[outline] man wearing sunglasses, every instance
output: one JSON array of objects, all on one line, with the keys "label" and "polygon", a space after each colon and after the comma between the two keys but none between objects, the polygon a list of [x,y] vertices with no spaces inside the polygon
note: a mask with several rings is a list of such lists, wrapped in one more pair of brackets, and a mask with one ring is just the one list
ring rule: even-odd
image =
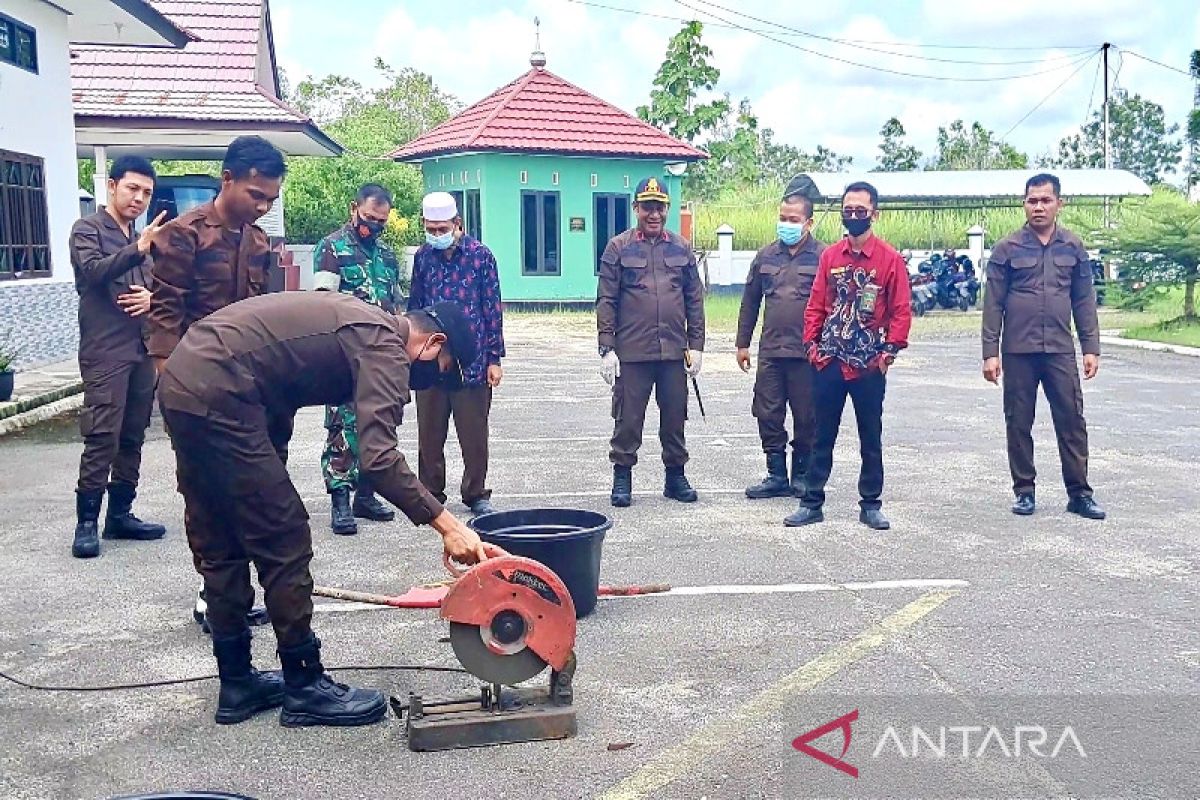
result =
[{"label": "man wearing sunglasses", "polygon": [[632,503],[632,469],[637,460],[650,393],[654,391],[660,414],[659,436],[665,468],[664,497],[682,502],[695,502],[698,497],[683,471],[688,458],[684,435],[688,399],[687,379],[700,373],[705,337],[704,290],[691,247],[685,239],[664,229],[670,198],[658,177],[644,178],[635,189],[633,208],[638,221],[637,227],[611,238],[601,258],[596,303],[601,376],[613,388],[612,413],[615,423],[610,452],[613,474],[611,505],[624,508]]},{"label": "man wearing sunglasses", "polygon": [[1082,394],[1071,329],[1073,319],[1083,355],[1083,379],[1090,380],[1098,373],[1100,352],[1097,306],[1091,261],[1079,237],[1056,223],[1063,204],[1059,178],[1044,173],[1032,177],[1026,182],[1024,202],[1027,225],[996,244],[989,259],[982,326],[983,374],[986,380],[999,384],[1003,375],[1003,397],[1009,465],[1016,499],[1011,511],[1024,517],[1035,513],[1035,471],[1032,433],[1039,383],[1044,389],[1051,411],[1069,501],[1066,510],[1088,519],[1102,520],[1107,515],[1095,501],[1087,477],[1088,445]]},{"label": "man wearing sunglasses", "polygon": [[860,444],[861,464],[859,481],[860,521],[875,530],[887,530],[891,525],[880,510],[884,475],[882,456],[882,415],[887,373],[899,351],[906,347],[911,323],[910,292],[906,261],[894,248],[871,233],[871,224],[878,219],[878,192],[870,183],[856,182],[846,187],[842,200],[842,220],[848,236],[823,251],[805,315],[804,341],[810,363],[816,368],[813,387],[817,432],[799,510],[785,519],[785,526],[801,526],[823,521],[824,488],[832,469],[833,452],[847,395],[853,402]]},{"label": "man wearing sunglasses", "polygon": [[[216,722],[230,725],[282,704],[282,725],[365,725],[382,719],[387,707],[380,691],[349,688],[327,677],[320,661],[320,642],[312,631],[312,542],[307,513],[279,452],[298,408],[354,403],[358,421],[360,467],[377,491],[417,525],[431,525],[441,536],[444,554],[463,563],[476,563],[502,551],[482,544],[478,536],[442,507],[416,477],[397,448],[396,432],[413,389],[429,388],[443,374],[461,374],[462,364],[474,361],[478,347],[462,311],[447,302],[400,317],[346,294],[282,293],[247,299],[215,312],[191,326],[160,372],[159,399],[176,456],[178,485],[185,501],[188,543],[206,586],[207,612],[220,678]],[[283,674],[258,672],[251,666],[250,635],[246,617],[253,600],[249,563],[255,566],[276,635]]]}]

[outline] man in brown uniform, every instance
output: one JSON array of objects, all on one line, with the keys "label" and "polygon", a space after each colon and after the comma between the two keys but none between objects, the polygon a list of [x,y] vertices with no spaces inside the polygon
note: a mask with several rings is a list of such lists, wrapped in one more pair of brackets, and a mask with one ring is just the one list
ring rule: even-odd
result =
[{"label": "man in brown uniform", "polygon": [[[430,384],[442,371],[453,374],[475,358],[475,341],[461,313],[450,303],[400,317],[349,296],[320,293],[286,293],[253,298],[230,306],[193,325],[161,372],[159,399],[177,457],[178,482],[186,504],[188,542],[207,588],[208,614],[221,681],[216,721],[231,724],[282,704],[281,725],[365,725],[382,719],[387,707],[380,691],[348,688],[329,679],[321,665],[319,641],[312,631],[312,544],[307,512],[280,456],[287,442],[276,437],[301,407],[355,403],[359,423],[361,468],[377,491],[419,525],[429,524],[441,534],[446,555],[469,564],[487,558],[483,543],[424,488],[397,449],[396,431],[412,388]],[[250,635],[246,620],[253,598],[249,565],[254,562],[276,634],[283,675],[258,673],[251,665]]]},{"label": "man in brown uniform", "polygon": [[1071,332],[1072,317],[1083,352],[1083,377],[1090,380],[1098,373],[1100,348],[1096,298],[1090,260],[1079,237],[1056,223],[1062,204],[1060,180],[1051,174],[1038,174],[1026,181],[1024,206],[1028,224],[994,246],[988,265],[982,329],[983,373],[986,380],[999,384],[1002,375],[1009,463],[1016,498],[1012,512],[1025,516],[1035,513],[1035,471],[1032,434],[1038,385],[1042,385],[1050,405],[1069,502],[1066,511],[1091,519],[1104,519],[1105,513],[1094,500],[1087,476],[1087,436],[1079,374]]},{"label": "man in brown uniform", "polygon": [[[806,360],[803,340],[804,314],[824,246],[811,235],[813,203],[795,180],[779,206],[778,239],[760,250],[751,265],[740,308],[736,341],[738,365],[747,373],[751,365],[749,348],[764,296],[766,303],[752,406],[766,458],[768,475],[761,483],[746,488],[745,495],[752,499],[801,495],[815,430],[812,394],[812,368]],[[788,437],[784,426],[787,407],[791,408],[793,426],[791,472],[789,481],[787,458]]]},{"label": "man in brown uniform", "polygon": [[156,373],[145,348],[143,323],[150,299],[148,254],[162,214],[135,237],[131,225],[145,211],[153,191],[155,172],[148,160],[127,155],[115,160],[109,174],[107,203],[103,209],[74,223],[71,235],[71,258],[79,302],[79,363],[85,389],[79,424],[84,441],[77,487],[77,521],[71,553],[77,558],[96,557],[101,549],[96,527],[107,483],[109,499],[103,535],[105,539],[155,540],[165,535],[165,526],[140,521],[131,511],[139,478],[142,447],[152,408]]},{"label": "man in brown uniform", "polygon": [[643,179],[636,188],[633,206],[639,226],[611,238],[601,258],[597,298],[598,337],[602,376],[613,388],[612,413],[616,423],[609,456],[614,468],[611,505],[624,508],[632,502],[632,468],[637,460],[650,393],[654,390],[660,414],[659,434],[666,473],[663,496],[683,502],[696,502],[697,494],[685,477],[684,466],[688,460],[684,434],[688,400],[687,379],[700,373],[705,337],[704,290],[689,242],[664,228],[670,198],[657,177]]},{"label": "man in brown uniform", "polygon": [[[267,234],[253,223],[268,212],[279,195],[286,167],[282,154],[266,140],[253,135],[235,138],[228,148],[222,166],[222,185],[217,198],[170,221],[153,241],[153,294],[149,320],[149,352],[158,369],[169,356],[192,324],[227,305],[267,292],[269,248]],[[290,419],[272,420],[273,440],[280,443],[279,457],[286,461],[286,443],[291,434]],[[204,590],[201,586],[193,616],[204,626]],[[254,623],[265,622],[260,609],[255,611]]]}]

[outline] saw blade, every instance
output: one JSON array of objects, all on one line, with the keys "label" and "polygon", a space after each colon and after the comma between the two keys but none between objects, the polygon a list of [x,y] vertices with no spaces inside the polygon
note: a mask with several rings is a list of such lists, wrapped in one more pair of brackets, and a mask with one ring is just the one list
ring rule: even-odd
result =
[{"label": "saw blade", "polygon": [[479,626],[462,623],[450,622],[450,642],[457,658],[465,669],[473,675],[489,683],[513,685],[534,677],[546,668],[547,663],[527,647],[508,655],[498,655],[488,649]]}]

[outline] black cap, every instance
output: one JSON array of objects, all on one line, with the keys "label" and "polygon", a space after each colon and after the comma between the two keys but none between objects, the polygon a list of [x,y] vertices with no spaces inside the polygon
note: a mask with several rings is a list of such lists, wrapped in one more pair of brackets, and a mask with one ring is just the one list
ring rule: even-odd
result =
[{"label": "black cap", "polygon": [[784,198],[790,197],[796,195],[800,195],[805,197],[815,205],[820,203],[823,199],[814,181],[806,174],[801,173],[792,178],[786,187],[782,196]]},{"label": "black cap", "polygon": [[669,204],[670,200],[665,183],[662,179],[655,177],[648,177],[639,182],[635,190],[634,202],[639,202],[655,201]]},{"label": "black cap", "polygon": [[423,310],[433,319],[438,329],[447,336],[446,346],[454,361],[449,371],[441,376],[440,384],[446,389],[456,389],[461,387],[463,382],[463,373],[478,357],[478,343],[461,308],[452,302],[441,302]]}]

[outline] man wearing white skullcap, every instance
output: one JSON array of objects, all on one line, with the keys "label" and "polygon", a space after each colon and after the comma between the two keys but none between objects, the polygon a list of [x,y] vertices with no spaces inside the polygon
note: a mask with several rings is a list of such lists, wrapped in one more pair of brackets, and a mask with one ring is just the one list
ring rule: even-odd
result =
[{"label": "man wearing white skullcap", "polygon": [[501,359],[505,356],[500,288],[496,258],[484,244],[463,232],[461,217],[454,197],[446,192],[432,192],[423,197],[422,213],[426,242],[414,256],[408,311],[425,308],[439,302],[451,302],[460,307],[477,338],[478,356],[472,364],[463,366],[461,388],[442,384],[417,392],[419,449],[418,478],[434,496],[445,502],[446,466],[444,450],[452,415],[463,456],[462,500],[476,516],[494,511],[486,483],[488,467],[488,424],[493,390],[502,380]]}]

